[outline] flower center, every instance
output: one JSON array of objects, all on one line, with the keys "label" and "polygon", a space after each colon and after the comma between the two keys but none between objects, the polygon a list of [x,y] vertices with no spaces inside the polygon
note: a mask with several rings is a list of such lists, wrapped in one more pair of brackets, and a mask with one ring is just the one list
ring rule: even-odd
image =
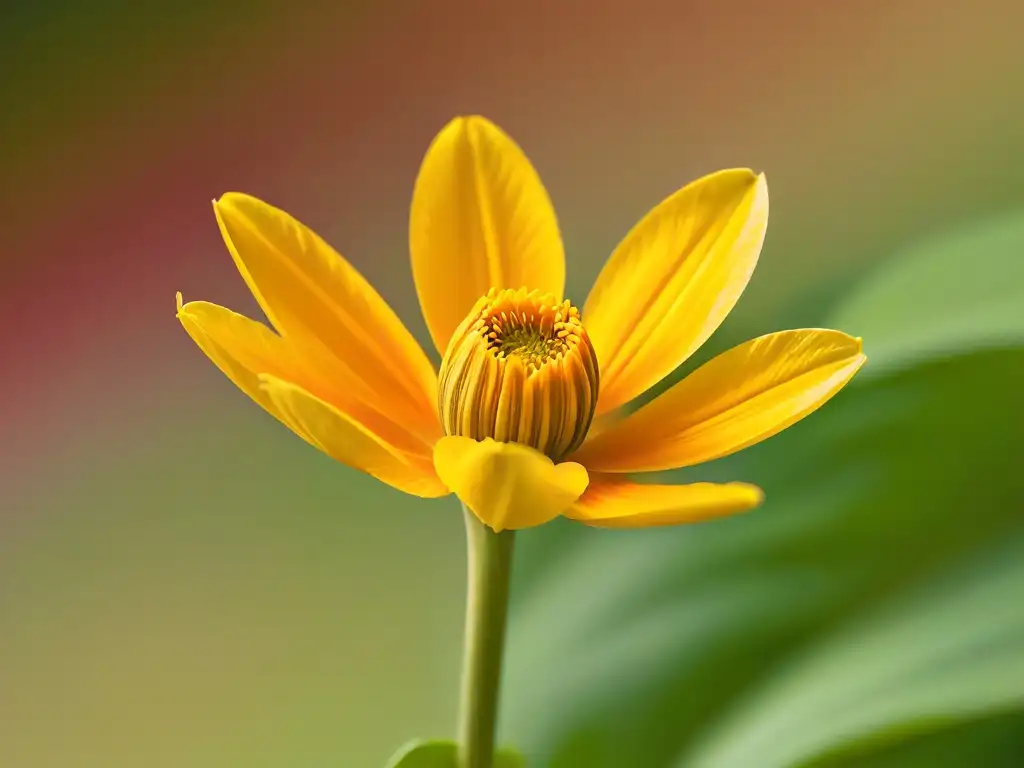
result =
[{"label": "flower center", "polygon": [[524,289],[514,290],[493,290],[479,300],[452,338],[441,365],[438,396],[439,415],[446,434],[527,444],[558,461],[580,446],[590,426],[597,400],[599,377],[596,357],[580,318],[579,310],[567,301],[557,302],[552,296]]}]

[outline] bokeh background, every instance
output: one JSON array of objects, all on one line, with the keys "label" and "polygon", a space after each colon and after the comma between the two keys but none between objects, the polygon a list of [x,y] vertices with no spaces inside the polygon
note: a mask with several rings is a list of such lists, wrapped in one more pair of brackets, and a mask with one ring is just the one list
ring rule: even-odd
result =
[{"label": "bokeh background", "polygon": [[142,4],[109,0],[4,4],[0,25],[0,762],[11,768],[378,767],[408,737],[452,735],[464,596],[462,523],[455,502],[411,500],[316,453],[243,398],[194,347],[173,317],[174,291],[257,313],[220,241],[208,201],[227,190],[245,190],[285,208],[319,231],[366,274],[425,342],[407,260],[407,212],[417,165],[434,133],[456,113],[485,113],[515,136],[543,175],[559,212],[570,264],[569,294],[581,301],[605,257],[638,216],[692,177],[744,164],[768,172],[773,220],[759,268],[741,304],[699,359],[747,337],[786,327],[827,324],[864,337],[869,364],[848,389],[813,417],[770,442],[680,477],[750,479],[766,488],[769,502],[753,515],[667,532],[600,532],[556,523],[520,536],[502,733],[540,768],[996,767],[1024,765],[1024,143],[1024,6],[1010,0],[864,0],[858,3],[559,0]]}]

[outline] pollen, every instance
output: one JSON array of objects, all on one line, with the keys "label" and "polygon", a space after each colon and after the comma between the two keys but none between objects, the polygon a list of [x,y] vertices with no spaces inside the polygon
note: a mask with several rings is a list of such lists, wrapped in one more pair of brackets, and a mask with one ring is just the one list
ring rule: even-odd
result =
[{"label": "pollen", "polygon": [[599,372],[596,357],[577,308],[568,301],[558,301],[552,296],[524,288],[517,290],[493,290],[481,298],[453,336],[441,365],[438,395],[439,416],[446,434],[526,444],[558,462],[582,444],[592,421],[598,396]]}]

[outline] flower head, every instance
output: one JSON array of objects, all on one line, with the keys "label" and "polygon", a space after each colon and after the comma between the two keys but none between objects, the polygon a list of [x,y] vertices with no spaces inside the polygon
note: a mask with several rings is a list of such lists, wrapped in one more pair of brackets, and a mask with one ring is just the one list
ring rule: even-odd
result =
[{"label": "flower head", "polygon": [[579,310],[570,303],[523,289],[492,290],[481,299],[453,335],[441,365],[438,392],[439,417],[446,435],[524,444],[557,461],[581,446],[592,421],[598,397],[598,367],[592,345],[580,319]]},{"label": "flower head", "polygon": [[247,195],[228,193],[213,206],[231,256],[275,330],[206,302],[178,303],[178,318],[201,349],[250,397],[316,448],[407,493],[429,498],[454,493],[494,530],[526,528],[562,515],[600,527],[635,527],[689,522],[751,509],[761,502],[761,490],[745,483],[666,485],[633,482],[630,474],[689,466],[721,457],[770,437],[820,407],[844,385],[864,362],[860,340],[833,330],[807,329],[768,334],[723,353],[627,417],[620,409],[664,378],[702,345],[736,304],[756,265],[767,226],[768,198],[765,177],[744,169],[718,172],[689,184],[659,204],[626,235],[601,272],[581,311],[564,298],[565,259],[555,213],[539,177],[519,147],[497,127],[479,116],[454,119],[432,142],[416,181],[411,212],[410,243],[414,280],[430,333],[443,359],[439,374],[401,321],[359,273],[316,234],[280,210]]}]

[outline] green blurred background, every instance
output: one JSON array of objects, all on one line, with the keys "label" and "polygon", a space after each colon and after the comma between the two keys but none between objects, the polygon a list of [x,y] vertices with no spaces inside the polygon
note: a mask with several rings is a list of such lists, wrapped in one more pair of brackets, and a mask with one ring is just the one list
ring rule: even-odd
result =
[{"label": "green blurred background", "polygon": [[748,165],[768,172],[773,216],[759,270],[735,313],[698,358],[754,335],[792,326],[829,325],[863,337],[870,362],[848,389],[813,417],[772,441],[675,479],[743,479],[763,485],[769,501],[752,515],[672,531],[604,532],[556,523],[520,536],[502,734],[529,755],[531,768],[712,768],[995,767],[1024,765],[1024,101],[1024,6],[1009,0],[894,0],[707,3],[597,0],[179,3],[162,6],[106,1],[7,4],[0,13],[0,224],[0,766],[15,768],[379,767],[407,737],[452,734],[461,636],[464,552],[457,504],[414,500],[334,463],[293,437],[239,394],[197,351],[173,318],[174,291],[257,313],[220,242],[208,201],[227,190],[244,190],[284,207],[323,234],[373,281],[425,343],[408,265],[406,216],[417,165],[434,133],[455,113],[484,113],[516,136],[544,177],[558,209],[569,256],[569,294],[580,302],[607,254],[640,214],[688,180],[718,168]]}]

